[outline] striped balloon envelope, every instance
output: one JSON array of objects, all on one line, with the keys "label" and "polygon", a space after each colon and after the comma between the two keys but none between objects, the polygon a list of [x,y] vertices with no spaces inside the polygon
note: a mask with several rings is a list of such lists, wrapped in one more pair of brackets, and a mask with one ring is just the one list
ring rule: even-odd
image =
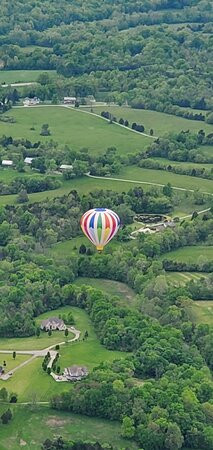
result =
[{"label": "striped balloon envelope", "polygon": [[97,208],[87,211],[82,217],[80,223],[82,230],[86,236],[96,247],[97,251],[102,251],[105,245],[114,237],[118,230],[120,226],[120,219],[116,213],[109,209],[103,208]]}]

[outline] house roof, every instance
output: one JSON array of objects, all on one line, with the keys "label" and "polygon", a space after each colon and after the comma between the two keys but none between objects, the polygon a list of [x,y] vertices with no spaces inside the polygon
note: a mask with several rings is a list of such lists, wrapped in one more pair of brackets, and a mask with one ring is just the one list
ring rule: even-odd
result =
[{"label": "house roof", "polygon": [[74,366],[69,367],[66,369],[69,375],[73,377],[77,377],[84,376],[88,374],[88,369],[86,367],[82,366],[72,365]]},{"label": "house roof", "polygon": [[9,166],[13,165],[13,161],[11,160],[2,160],[2,165],[9,165]]},{"label": "house roof", "polygon": [[65,164],[61,164],[60,169],[71,169],[74,167],[71,165]]},{"label": "house roof", "polygon": [[75,101],[76,99],[76,97],[64,97],[64,101],[65,100]]},{"label": "house roof", "polygon": [[24,160],[25,163],[31,164],[33,159],[35,158],[32,157],[26,157]]},{"label": "house roof", "polygon": [[42,321],[41,325],[44,326],[51,324],[64,325],[64,321],[63,320],[56,317],[53,317],[46,319]]}]

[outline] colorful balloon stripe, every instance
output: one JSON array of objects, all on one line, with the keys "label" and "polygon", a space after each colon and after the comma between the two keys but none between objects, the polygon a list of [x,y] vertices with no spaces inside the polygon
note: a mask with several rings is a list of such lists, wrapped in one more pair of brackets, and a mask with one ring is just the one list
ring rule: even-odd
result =
[{"label": "colorful balloon stripe", "polygon": [[112,239],[117,232],[120,226],[120,220],[117,214],[109,209],[103,208],[96,208],[88,211],[83,215],[80,222],[82,230],[91,242],[95,245],[98,250],[103,250],[104,246]]}]

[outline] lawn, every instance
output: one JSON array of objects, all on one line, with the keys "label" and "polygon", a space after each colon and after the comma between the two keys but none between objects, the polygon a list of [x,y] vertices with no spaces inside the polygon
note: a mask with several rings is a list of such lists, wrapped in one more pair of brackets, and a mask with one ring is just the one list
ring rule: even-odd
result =
[{"label": "lawn", "polygon": [[0,83],[11,84],[11,83],[26,82],[30,82],[37,81],[39,75],[44,72],[48,72],[50,74],[56,74],[56,71],[52,70],[10,70],[1,70],[0,73]]},{"label": "lawn", "polygon": [[[82,338],[87,329],[89,335],[87,340],[75,343],[70,343],[66,344],[60,348],[60,355],[59,364],[62,369],[73,364],[80,364],[85,365],[90,369],[96,366],[103,361],[110,361],[127,356],[126,352],[112,351],[108,350],[100,344],[88,315],[84,310],[74,307],[68,306],[39,315],[37,319],[38,324],[42,320],[48,317],[66,313],[72,311],[75,322],[75,327],[81,331]],[[55,393],[59,393],[70,388],[70,383],[56,383],[51,376],[48,376],[41,368],[42,358],[38,357],[29,364],[19,370],[6,382],[0,381],[0,388],[5,387],[11,392],[17,392],[19,401],[29,401],[35,394],[38,401],[47,401]],[[40,346],[41,338],[33,338],[11,339],[1,339],[1,349],[15,349],[28,349],[28,345],[31,349],[40,348],[45,348]],[[61,341],[62,332],[54,332],[52,337],[47,337],[48,345],[51,345],[53,336],[59,334],[59,339],[57,342]],[[28,344],[31,339],[31,345]]]},{"label": "lawn", "polygon": [[[13,181],[14,179],[19,178],[25,178],[30,176],[32,178],[36,177],[40,177],[45,176],[45,174],[41,174],[32,170],[28,167],[26,167],[26,171],[24,172],[18,172],[17,170],[8,168],[0,168],[0,181],[4,183],[9,183]],[[58,175],[58,177],[60,181],[62,177],[59,177]],[[1,199],[1,195],[0,197]]]},{"label": "lawn", "polygon": [[[52,336],[48,336],[48,333],[44,332],[41,332],[40,337],[33,336],[29,337],[21,338],[1,338],[0,343],[0,350],[40,350],[50,346],[58,343],[64,340],[64,333],[61,331],[53,331]],[[50,312],[48,316],[52,315]],[[38,317],[37,321],[40,322]]]},{"label": "lawn", "polygon": [[197,300],[193,302],[193,305],[188,308],[191,319],[192,320],[197,323],[206,323],[210,325],[213,325],[213,301],[209,300],[203,301],[197,301]]},{"label": "lawn", "polygon": [[[16,123],[1,123],[1,134],[10,135],[17,138],[24,137],[34,142],[39,140],[45,142],[51,139],[58,142],[62,145],[68,144],[72,148],[76,150],[87,147],[92,154],[96,154],[101,153],[109,147],[115,146],[121,154],[141,151],[150,143],[151,139],[135,133],[120,127],[115,124],[110,124],[98,117],[93,116],[75,108],[66,108],[62,106],[42,106],[31,108],[14,108],[6,114],[16,119]],[[48,123],[51,131],[51,137],[40,136],[41,127],[43,123]],[[33,126],[36,130],[29,130]]]},{"label": "lawn", "polygon": [[[119,448],[131,450],[135,450],[139,447],[133,442],[120,438],[120,424],[117,422],[113,422],[97,418],[92,418],[80,415],[75,415],[70,413],[58,411],[45,407],[37,406],[34,411],[28,406],[12,406],[13,420],[7,425],[1,427],[0,444],[1,450],[19,450],[21,446],[28,449],[41,450],[41,445],[47,438],[52,439],[59,435],[68,440],[83,440],[98,441],[102,443],[110,443]],[[6,410],[6,406],[0,406],[0,413]]]},{"label": "lawn", "polygon": [[212,261],[213,259],[213,246],[204,246],[200,245],[198,246],[187,246],[161,255],[160,259],[163,260],[167,259],[174,260],[178,262],[189,263],[199,263],[199,258],[202,258],[202,262],[205,258],[205,260]]},{"label": "lawn", "polygon": [[163,185],[167,184],[169,182],[173,186],[190,190],[194,190],[198,189],[203,192],[213,193],[213,184],[212,180],[203,179],[184,175],[180,175],[159,170],[140,168],[136,166],[128,166],[118,175],[115,177],[127,180],[133,180],[137,182],[141,182],[156,183]]},{"label": "lawn", "polygon": [[28,355],[21,355],[17,354],[15,359],[13,359],[13,355],[8,353],[9,354],[1,354],[0,352],[0,366],[3,366],[3,362],[6,361],[6,367],[4,367],[4,369],[5,373],[9,372],[23,362],[29,359],[31,357]]},{"label": "lawn", "polygon": [[193,280],[197,281],[198,280],[201,278],[205,277],[206,279],[207,275],[205,273],[189,272],[167,272],[166,274],[166,278],[168,282],[174,286],[183,286],[190,281]]},{"label": "lawn", "polygon": [[77,286],[87,285],[91,286],[97,289],[99,289],[112,296],[116,296],[119,297],[123,304],[127,305],[129,302],[130,306],[133,302],[134,304],[135,295],[134,291],[126,285],[126,284],[115,281],[103,279],[88,278],[84,277],[81,277],[76,280],[75,284],[79,285]]},{"label": "lawn", "polygon": [[180,167],[183,169],[194,169],[192,168],[199,169],[203,169],[201,168],[209,169],[213,168],[213,164],[207,164],[191,162],[184,162],[174,161],[164,158],[151,158],[158,162],[162,164],[170,165],[176,167]]},{"label": "lawn", "polygon": [[103,106],[94,108],[94,113],[101,113],[103,110],[111,112],[118,120],[122,117],[123,119],[127,119],[130,123],[136,122],[144,125],[146,134],[152,127],[155,136],[161,136],[164,134],[171,132],[178,132],[182,130],[186,131],[189,130],[196,133],[201,129],[205,130],[207,134],[213,132],[213,126],[205,123],[193,120],[189,120],[176,116],[154,111],[137,109],[133,109],[128,107],[110,106]]}]

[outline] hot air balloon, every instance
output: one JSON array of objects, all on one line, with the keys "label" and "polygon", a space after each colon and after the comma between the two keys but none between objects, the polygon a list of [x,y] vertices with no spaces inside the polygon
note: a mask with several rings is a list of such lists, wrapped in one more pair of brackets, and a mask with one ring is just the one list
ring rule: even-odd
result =
[{"label": "hot air balloon", "polygon": [[120,226],[120,219],[116,213],[109,209],[105,208],[97,208],[87,211],[82,217],[80,223],[83,232],[86,236],[96,247],[97,251],[102,251],[105,245],[114,237],[118,230]]}]

